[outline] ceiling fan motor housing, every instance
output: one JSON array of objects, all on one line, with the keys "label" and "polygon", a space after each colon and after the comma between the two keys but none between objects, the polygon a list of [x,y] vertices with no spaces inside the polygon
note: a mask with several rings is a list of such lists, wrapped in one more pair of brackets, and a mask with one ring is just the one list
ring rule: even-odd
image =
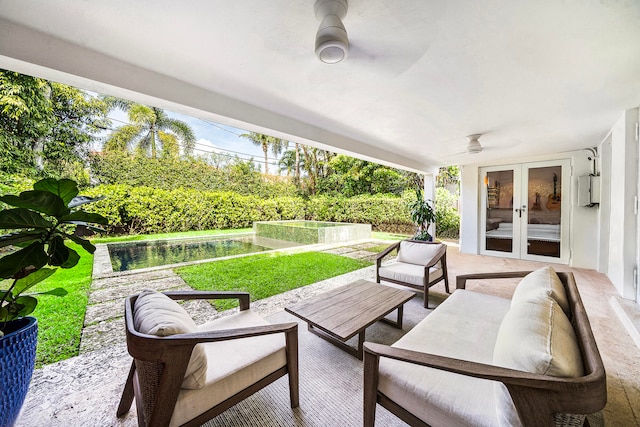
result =
[{"label": "ceiling fan motor housing", "polygon": [[347,0],[317,0],[314,7],[316,18],[321,21],[316,37],[315,50],[317,56],[322,62],[331,64],[339,62],[348,56],[349,46],[348,36],[342,20],[346,15],[348,7]]},{"label": "ceiling fan motor housing", "polygon": [[475,135],[471,135],[467,136],[468,142],[466,149],[467,152],[473,154],[478,153],[482,151],[482,147],[479,141],[481,134],[473,134]]}]

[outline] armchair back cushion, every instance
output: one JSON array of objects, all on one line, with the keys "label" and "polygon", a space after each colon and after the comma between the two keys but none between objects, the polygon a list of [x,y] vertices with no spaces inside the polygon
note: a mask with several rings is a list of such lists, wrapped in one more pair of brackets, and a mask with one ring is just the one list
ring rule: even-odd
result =
[{"label": "armchair back cushion", "polygon": [[517,286],[512,297],[512,306],[536,297],[541,294],[546,295],[554,299],[560,306],[566,315],[570,313],[569,304],[565,289],[557,274],[551,266],[545,266],[526,275]]},{"label": "armchair back cushion", "polygon": [[[191,317],[178,303],[162,293],[147,288],[141,292],[136,301],[134,308],[134,325],[137,331],[141,333],[163,337],[177,334],[194,333],[198,331],[197,326]],[[182,387],[188,389],[200,389],[205,385],[207,370],[207,358],[202,345],[198,344],[193,349]]]},{"label": "armchair back cushion", "polygon": [[[495,343],[493,361],[495,365],[527,372],[560,377],[579,377],[584,375],[582,359],[574,330],[568,318],[555,300],[547,296],[540,295],[536,298],[513,304],[501,323]],[[509,392],[503,384],[495,382],[496,407],[499,425],[517,426],[521,424]]]},{"label": "armchair back cushion", "polygon": [[429,260],[431,260],[438,252],[442,246],[441,244],[420,243],[408,241],[401,241],[396,261],[405,263],[425,266]]}]

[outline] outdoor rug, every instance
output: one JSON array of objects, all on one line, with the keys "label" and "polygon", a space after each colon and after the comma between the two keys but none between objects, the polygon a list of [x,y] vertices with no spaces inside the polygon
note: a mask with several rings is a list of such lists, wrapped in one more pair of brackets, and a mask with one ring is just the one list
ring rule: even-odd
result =
[{"label": "outdoor rug", "polygon": [[[280,312],[266,318],[273,323],[299,321],[299,343],[300,407],[295,409],[290,408],[288,385],[288,377],[283,377],[217,417],[204,425],[208,427],[221,426],[240,426],[244,427],[269,426],[339,427],[362,426],[363,420],[363,362],[319,337],[308,332],[306,323],[285,312]],[[422,296],[419,294],[405,304],[402,330],[381,322],[377,322],[366,330],[366,340],[379,343],[392,344],[411,329],[431,311],[424,309]],[[389,427],[408,425],[378,405],[375,425]],[[430,294],[430,303],[434,305],[442,300],[436,293]],[[349,345],[356,345],[356,337],[349,341]],[[389,316],[393,321],[396,317],[395,310]]]}]

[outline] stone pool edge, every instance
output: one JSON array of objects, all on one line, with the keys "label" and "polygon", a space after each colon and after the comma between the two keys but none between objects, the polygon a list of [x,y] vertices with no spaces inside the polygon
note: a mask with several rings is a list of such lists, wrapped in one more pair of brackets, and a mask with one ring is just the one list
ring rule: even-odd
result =
[{"label": "stone pool edge", "polygon": [[123,271],[114,271],[112,266],[107,243],[96,244],[96,250],[94,255],[92,279],[133,275],[143,273],[205,263],[248,256],[263,254],[282,252],[287,253],[297,252],[318,251],[326,250],[335,247],[346,246],[363,242],[372,239],[360,239],[348,242],[332,243],[323,243],[282,248],[252,253],[234,255],[223,257],[205,259],[145,268]]}]

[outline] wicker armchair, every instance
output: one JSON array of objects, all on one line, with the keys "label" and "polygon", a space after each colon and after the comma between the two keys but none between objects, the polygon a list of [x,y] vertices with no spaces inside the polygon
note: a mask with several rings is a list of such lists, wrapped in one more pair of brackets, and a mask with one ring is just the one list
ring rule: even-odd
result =
[{"label": "wicker armchair", "polygon": [[[249,310],[249,293],[236,292],[167,292],[163,294],[174,300],[199,299],[238,299],[240,303],[239,313],[199,326],[195,332],[162,336],[140,333],[140,319],[133,319],[139,294],[128,297],[125,303],[125,317],[128,352],[134,359],[125,386],[117,412],[120,417],[128,412],[135,396],[139,426],[199,426],[282,376],[288,374],[291,407],[296,408],[299,403],[298,372],[298,346],[297,323],[270,324]],[[199,352],[206,357],[202,385],[185,388],[185,383],[194,362],[195,353]]]},{"label": "wicker armchair", "polygon": [[[429,288],[439,282],[444,280],[446,293],[450,293],[448,279],[446,257],[447,246],[442,243],[412,240],[403,240],[388,247],[376,256],[376,280],[378,284],[382,280],[424,291],[424,307],[428,309],[428,292]],[[399,251],[396,261],[382,265],[383,258],[396,249]]]}]

